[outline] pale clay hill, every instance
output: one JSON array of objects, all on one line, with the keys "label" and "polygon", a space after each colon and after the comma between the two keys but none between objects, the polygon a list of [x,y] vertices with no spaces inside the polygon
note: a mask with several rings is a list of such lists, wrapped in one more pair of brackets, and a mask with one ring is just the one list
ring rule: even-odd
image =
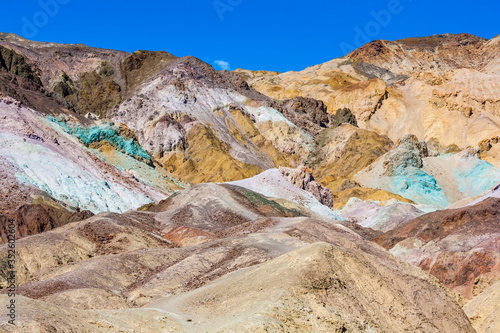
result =
[{"label": "pale clay hill", "polygon": [[[499,36],[489,40],[466,34],[434,36],[393,41],[373,41],[343,57],[298,72],[218,71],[195,57],[177,57],[166,52],[139,51],[132,53],[63,44],[33,42],[12,34],[0,34],[0,244],[7,242],[7,221],[15,219],[17,237],[17,326],[0,321],[0,331],[13,332],[398,332],[494,332],[500,323],[496,314],[500,265],[498,201],[500,178],[500,97]],[[0,303],[6,304],[7,244],[0,245]]]}]

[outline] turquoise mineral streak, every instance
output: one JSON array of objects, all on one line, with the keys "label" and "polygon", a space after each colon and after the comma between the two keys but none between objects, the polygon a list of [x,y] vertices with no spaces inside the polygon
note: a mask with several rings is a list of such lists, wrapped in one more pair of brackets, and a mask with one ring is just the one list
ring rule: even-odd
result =
[{"label": "turquoise mineral streak", "polygon": [[69,124],[65,121],[57,119],[49,115],[48,119],[52,122],[57,124],[63,128],[68,134],[76,136],[84,145],[89,146],[95,142],[107,141],[117,149],[132,157],[149,161],[152,159],[149,155],[137,142],[132,139],[126,139],[120,135],[119,129],[109,123],[103,123],[97,126],[91,127],[83,127],[77,124]]}]

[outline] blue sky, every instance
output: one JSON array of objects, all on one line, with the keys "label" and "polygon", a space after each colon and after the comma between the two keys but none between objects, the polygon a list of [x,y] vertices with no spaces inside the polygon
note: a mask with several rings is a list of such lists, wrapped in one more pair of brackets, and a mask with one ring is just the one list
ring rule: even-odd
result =
[{"label": "blue sky", "polygon": [[347,1],[317,0],[289,0],[285,1],[257,0],[183,0],[174,1],[122,0],[46,0],[26,1],[22,0],[3,3],[0,31],[16,33],[32,40],[65,43],[82,43],[90,46],[122,50],[130,52],[137,50],[164,50],[178,56],[193,55],[219,68],[234,69],[238,68],[274,70],[279,71],[298,70],[339,57],[368,40],[381,39],[393,40],[408,37],[426,36],[434,34],[466,32],[490,39],[500,33],[500,2],[479,0],[471,2],[459,1],[395,0],[371,1],[359,0],[352,4]]}]

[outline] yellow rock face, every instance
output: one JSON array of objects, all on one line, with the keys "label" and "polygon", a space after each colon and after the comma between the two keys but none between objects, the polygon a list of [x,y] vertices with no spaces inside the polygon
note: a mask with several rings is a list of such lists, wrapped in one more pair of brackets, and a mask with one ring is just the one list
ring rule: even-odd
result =
[{"label": "yellow rock face", "polygon": [[360,199],[364,201],[373,201],[378,203],[383,206],[388,202],[393,199],[397,200],[401,202],[410,203],[414,202],[396,194],[388,192],[383,190],[361,187],[356,187],[333,193],[333,209],[340,209],[346,205],[350,198],[355,197]]},{"label": "yellow rock face", "polygon": [[[211,128],[198,123],[187,133],[187,149],[168,154],[161,158],[160,162],[166,170],[193,184],[208,182],[222,182],[238,180],[254,176],[265,170],[260,166],[242,162],[235,155],[239,153],[232,151],[229,145],[220,140]],[[229,130],[229,135],[239,143],[247,151],[251,152],[270,165],[275,167],[286,166],[299,163],[301,156],[306,156],[305,149],[302,154],[295,153],[298,140],[294,140],[294,134],[300,134],[287,124],[278,122],[263,122],[256,124],[241,110],[237,108],[229,108],[232,118],[224,117],[223,113],[219,111],[214,112],[225,124]],[[285,147],[285,153],[278,152],[277,146]],[[287,144],[291,144],[290,153],[286,153]]]},{"label": "yellow rock face", "polygon": [[388,136],[395,141],[407,133],[415,134],[419,139],[428,141],[432,139],[437,140],[443,147],[454,145],[462,149],[469,146],[478,147],[479,142],[500,133],[499,121],[500,95],[500,76],[487,75],[477,71],[468,69],[461,69],[448,72],[440,77],[442,84],[427,83],[418,79],[411,78],[389,90],[388,97],[370,119],[370,121],[360,125]]},{"label": "yellow rock face", "polygon": [[382,105],[382,101],[387,97],[386,85],[381,79],[372,79],[344,87],[332,93],[328,98],[327,103],[332,111],[341,108],[348,108],[353,111],[358,121],[362,123],[368,121],[373,113]]},{"label": "yellow rock face", "polygon": [[315,177],[321,183],[332,191],[341,191],[346,181],[350,181],[357,172],[365,168],[371,164],[382,155],[389,151],[393,144],[391,140],[372,131],[364,130],[348,124],[344,124],[335,129],[329,129],[320,133],[317,139],[318,149],[316,153],[316,162],[313,168]]},{"label": "yellow rock face", "polygon": [[338,107],[333,97],[332,92],[359,82],[366,79],[365,77],[360,75],[349,65],[342,65],[345,61],[341,59],[336,59],[326,63],[311,67],[299,72],[289,72],[280,74],[273,72],[239,70],[235,71],[244,78],[257,90],[266,95],[276,99],[290,99],[299,96],[306,97],[310,97],[321,100],[326,104],[331,112],[335,111]]},{"label": "yellow rock face", "polygon": [[379,201],[382,204],[387,201],[394,199],[404,202],[412,202],[402,197],[382,190],[361,187],[353,179],[356,173],[370,165],[381,156],[390,150],[393,145],[391,140],[372,131],[364,130],[348,124],[343,124],[337,128],[325,130],[318,135],[317,142],[317,151],[315,156],[314,175],[318,182],[327,187],[332,191],[335,210],[343,207],[351,197],[355,197],[365,200]]},{"label": "yellow rock face", "polygon": [[[267,140],[255,126],[255,125],[241,110],[232,108],[230,112],[237,126],[232,126],[230,122],[227,123],[231,130],[231,134],[241,143],[248,148],[248,140],[263,154],[272,160],[273,164],[277,167],[282,166],[289,166],[289,164],[285,158],[275,147],[271,142]],[[300,158],[294,154],[288,154],[287,158],[293,160],[297,160]],[[272,127],[260,124],[259,128],[263,131]]]},{"label": "yellow rock face", "polygon": [[237,160],[230,155],[229,147],[218,139],[210,129],[200,124],[196,124],[187,134],[188,148],[184,153],[180,151],[163,157],[160,162],[166,170],[191,183],[196,184],[206,182],[222,182],[241,179],[251,177],[263,171],[263,169],[255,165],[246,164]]}]

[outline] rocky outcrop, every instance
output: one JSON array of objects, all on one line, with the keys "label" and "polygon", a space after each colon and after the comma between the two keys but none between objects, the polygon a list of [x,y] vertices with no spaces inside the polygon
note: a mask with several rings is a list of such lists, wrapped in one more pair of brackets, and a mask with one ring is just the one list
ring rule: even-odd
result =
[{"label": "rocky outcrop", "polygon": [[338,108],[334,116],[334,121],[332,127],[337,127],[343,124],[350,124],[354,126],[358,126],[357,123],[356,116],[352,113],[350,109],[346,108]]},{"label": "rocky outcrop", "polygon": [[390,176],[397,173],[401,170],[410,167],[419,168],[423,168],[423,158],[429,156],[427,145],[426,141],[420,141],[415,135],[407,134],[400,139],[394,149],[388,154],[384,163],[384,167],[386,170],[386,175]]},{"label": "rocky outcrop", "polygon": [[167,65],[178,58],[164,51],[144,51],[140,50],[133,53],[124,59],[121,64],[120,69],[124,74],[126,83],[127,91],[130,92],[147,80],[155,75]]},{"label": "rocky outcrop", "polygon": [[313,170],[303,166],[301,166],[296,169],[286,168],[282,167],[279,169],[285,178],[290,182],[296,186],[311,193],[323,204],[329,207],[333,207],[333,198],[332,194],[329,189],[321,185],[315,181],[312,174]]},{"label": "rocky outcrop", "polygon": [[496,136],[491,138],[486,139],[479,142],[479,152],[481,159],[487,161],[496,166],[500,168],[500,136]]},{"label": "rocky outcrop", "polygon": [[409,38],[392,42],[384,40],[376,40],[365,45],[348,54],[346,58],[356,61],[361,61],[375,65],[389,70],[394,73],[409,75],[409,73],[421,72],[432,69],[444,72],[445,71],[454,68],[478,68],[482,63],[482,57],[481,48],[488,41],[480,37],[467,34],[443,34],[417,38]]},{"label": "rocky outcrop", "polygon": [[332,126],[334,122],[334,118],[330,113],[329,115],[326,105],[322,102],[311,98],[297,97],[292,99],[279,102],[275,102],[271,103],[271,107],[273,107],[279,111],[288,119],[295,124],[311,134],[316,135],[321,130]]},{"label": "rocky outcrop", "polygon": [[38,72],[39,72],[38,68],[25,56],[16,52],[13,50],[4,46],[0,46],[0,70],[5,71],[14,75],[28,79],[36,84],[41,85],[42,83],[39,76]]},{"label": "rocky outcrop", "polygon": [[27,107],[31,108],[41,113],[56,116],[69,114],[85,123],[87,122],[84,118],[77,114],[67,110],[63,104],[55,98],[51,98],[41,86],[28,79],[17,76],[7,73],[0,72],[0,96],[3,100],[8,101],[8,97]]},{"label": "rocky outcrop", "polygon": [[72,212],[64,209],[41,204],[34,204],[29,205],[24,205],[19,208],[15,214],[9,215],[0,215],[0,243],[7,243],[7,236],[9,233],[9,224],[13,224],[15,227],[15,234],[18,239],[26,236],[33,235],[48,231],[69,223],[83,220],[92,217],[94,214],[89,211]]},{"label": "rocky outcrop", "polygon": [[326,130],[319,134],[316,138],[316,150],[310,157],[315,176],[319,182],[326,186],[333,192],[339,192],[357,186],[352,177],[359,171],[368,166],[391,149],[393,143],[391,140],[374,132],[360,129],[350,124],[343,124],[338,127]]},{"label": "rocky outcrop", "polygon": [[99,69],[91,72],[83,73],[80,78],[81,86],[78,93],[77,109],[80,114],[84,115],[90,112],[94,113],[101,117],[106,118],[107,112],[111,109],[118,106],[122,99],[122,90],[119,84],[113,80],[114,69],[107,62],[102,62]]}]

